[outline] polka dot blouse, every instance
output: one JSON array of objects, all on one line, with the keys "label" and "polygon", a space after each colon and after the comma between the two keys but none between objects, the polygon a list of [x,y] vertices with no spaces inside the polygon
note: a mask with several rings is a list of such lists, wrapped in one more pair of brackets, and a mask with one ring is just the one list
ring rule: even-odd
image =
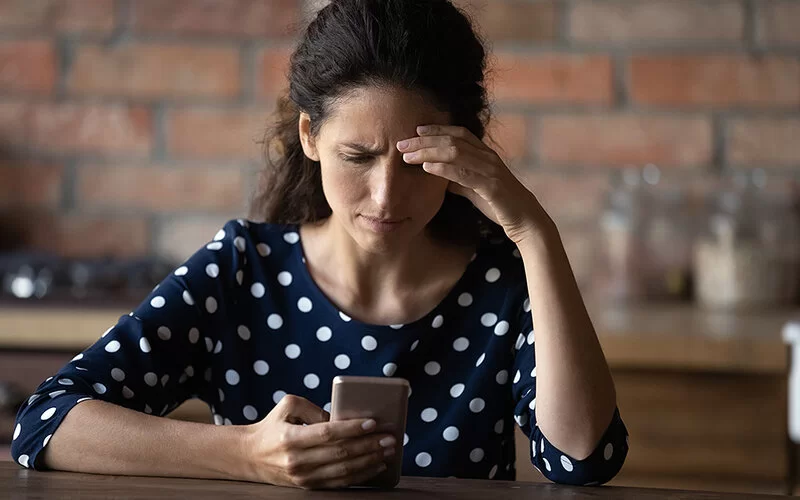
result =
[{"label": "polka dot blouse", "polygon": [[18,413],[12,441],[12,457],[23,466],[42,470],[41,452],[71,407],[93,397],[148,414],[165,416],[187,399],[197,397],[208,404],[216,425],[241,425],[261,421],[286,394],[296,394],[329,411],[332,380],[336,375],[405,377],[411,385],[402,474],[412,476],[454,476],[464,478],[515,479],[515,423],[530,437],[529,452],[533,465],[552,481],[571,484],[603,483],[615,476],[627,454],[627,431],[617,412],[593,453],[582,461],[555,448],[536,426],[534,335],[523,265],[517,250],[511,241],[482,239],[470,264],[451,292],[426,316],[410,324],[376,325],[362,323],[339,310],[317,287],[307,270],[297,227],[236,220],[228,222],[209,243],[162,281],[134,311],[120,318],[99,340],[39,386]]}]

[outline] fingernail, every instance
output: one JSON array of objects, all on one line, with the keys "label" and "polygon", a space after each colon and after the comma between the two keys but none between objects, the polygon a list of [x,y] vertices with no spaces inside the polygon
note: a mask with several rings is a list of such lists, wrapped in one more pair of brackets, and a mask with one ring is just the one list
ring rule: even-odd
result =
[{"label": "fingernail", "polygon": [[372,419],[363,422],[361,427],[365,430],[370,430],[375,428],[376,426],[376,421]]},{"label": "fingernail", "polygon": [[396,451],[394,447],[390,447],[392,448],[386,448],[384,451],[384,457],[389,457],[394,455]]},{"label": "fingernail", "polygon": [[385,471],[387,469],[387,465],[385,463],[381,463],[378,467],[378,471],[381,472]]},{"label": "fingernail", "polygon": [[423,134],[428,132],[432,129],[431,128],[430,126],[419,126],[417,127],[417,131],[419,134]]},{"label": "fingernail", "polygon": [[407,162],[415,160],[416,156],[415,153],[404,153],[403,156],[403,160]]},{"label": "fingernail", "polygon": [[400,150],[404,150],[409,146],[409,142],[408,140],[404,140],[397,143],[397,148]]},{"label": "fingernail", "polygon": [[391,436],[387,436],[379,441],[379,443],[382,447],[386,448],[391,447],[396,443],[396,439],[395,438]]}]

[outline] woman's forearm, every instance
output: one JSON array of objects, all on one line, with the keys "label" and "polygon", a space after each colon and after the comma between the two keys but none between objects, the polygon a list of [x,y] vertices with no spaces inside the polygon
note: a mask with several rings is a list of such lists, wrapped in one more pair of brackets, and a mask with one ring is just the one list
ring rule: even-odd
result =
[{"label": "woman's forearm", "polygon": [[124,475],[160,476],[248,480],[249,472],[242,450],[244,428],[236,426],[221,426],[181,421],[148,415],[106,402],[94,400],[81,403],[70,410],[42,453],[45,466],[52,469],[77,472]]},{"label": "woman's forearm", "polygon": [[524,264],[535,331],[535,351],[537,371],[536,384],[536,408],[537,422],[544,435],[560,450],[578,459],[583,459],[591,453],[612,419],[616,405],[616,395],[613,380],[575,279],[556,226],[548,224],[535,235],[518,245]]}]

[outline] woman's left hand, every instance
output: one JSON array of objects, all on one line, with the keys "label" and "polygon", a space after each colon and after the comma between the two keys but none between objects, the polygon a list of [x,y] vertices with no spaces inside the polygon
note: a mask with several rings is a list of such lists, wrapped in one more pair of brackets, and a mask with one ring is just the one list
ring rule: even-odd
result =
[{"label": "woman's left hand", "polygon": [[530,192],[510,171],[498,154],[465,128],[457,126],[428,125],[417,127],[419,136],[399,142],[396,148],[403,153],[404,162],[411,164],[421,164],[424,171],[451,181],[448,190],[467,198],[487,217],[502,227],[509,238],[517,244],[552,222],[532,192]]}]

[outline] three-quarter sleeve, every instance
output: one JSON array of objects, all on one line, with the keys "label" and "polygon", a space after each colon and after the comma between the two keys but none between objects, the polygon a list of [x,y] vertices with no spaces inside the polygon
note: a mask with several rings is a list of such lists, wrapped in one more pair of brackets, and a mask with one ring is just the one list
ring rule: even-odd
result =
[{"label": "three-quarter sleeve", "polygon": [[563,452],[549,442],[537,425],[536,414],[536,384],[535,335],[529,299],[526,298],[521,307],[520,332],[515,345],[516,353],[513,370],[512,394],[515,402],[514,418],[530,441],[528,452],[532,463],[546,478],[557,483],[576,485],[602,484],[612,479],[621,469],[628,451],[628,434],[617,408],[608,427],[591,454],[583,460],[579,460]]},{"label": "three-quarter sleeve", "polygon": [[184,401],[196,396],[205,400],[206,382],[211,380],[210,358],[220,347],[221,331],[237,271],[243,258],[237,247],[241,247],[243,227],[236,221],[231,221],[206,245],[162,281],[133,312],[122,317],[91,346],[76,356],[53,376],[44,381],[19,410],[16,419],[11,450],[13,459],[22,466],[38,469],[45,468],[38,458],[69,411],[80,402],[92,399],[102,400],[144,413],[160,416],[166,415]]}]

